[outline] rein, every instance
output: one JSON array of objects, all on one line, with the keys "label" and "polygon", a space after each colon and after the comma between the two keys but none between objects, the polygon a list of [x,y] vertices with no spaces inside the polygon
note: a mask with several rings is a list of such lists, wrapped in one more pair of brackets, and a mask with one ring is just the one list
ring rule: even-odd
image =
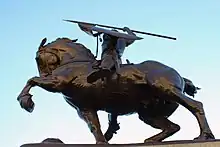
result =
[{"label": "rein", "polygon": [[95,60],[97,58],[98,54],[98,49],[99,41],[102,42],[101,36],[100,38],[101,33],[96,33],[98,34],[93,34],[94,37],[96,37],[96,51]]}]

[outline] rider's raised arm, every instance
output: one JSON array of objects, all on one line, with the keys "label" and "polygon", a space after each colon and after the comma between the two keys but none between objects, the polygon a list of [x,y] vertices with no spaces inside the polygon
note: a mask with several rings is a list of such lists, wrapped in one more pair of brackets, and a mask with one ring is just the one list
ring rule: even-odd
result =
[{"label": "rider's raised arm", "polygon": [[[123,30],[126,31],[129,35],[133,35],[135,36],[137,35],[128,28],[129,27],[124,27]],[[132,44],[132,42],[133,44],[135,40],[126,40],[126,46],[128,46]]]}]

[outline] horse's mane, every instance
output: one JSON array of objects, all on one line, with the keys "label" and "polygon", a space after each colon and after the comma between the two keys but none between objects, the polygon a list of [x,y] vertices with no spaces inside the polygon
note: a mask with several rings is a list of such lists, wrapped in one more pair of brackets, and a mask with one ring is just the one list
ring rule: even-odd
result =
[{"label": "horse's mane", "polygon": [[54,44],[55,43],[59,42],[63,42],[70,43],[78,41],[76,40],[78,39],[72,40],[66,37],[62,37],[64,38],[57,38],[57,39],[46,44],[45,46],[49,46]]},{"label": "horse's mane", "polygon": [[86,51],[88,56],[91,58],[94,58],[95,60],[95,57],[93,53],[92,53],[90,49],[89,49],[84,45],[81,43],[76,42],[78,41],[78,39],[70,40],[72,39],[65,37],[61,37],[63,38],[58,38],[55,40],[45,45],[46,46],[51,46],[49,45],[53,46],[51,45],[58,43],[56,42],[60,42],[71,43],[74,47],[75,45],[77,49],[81,49]]}]

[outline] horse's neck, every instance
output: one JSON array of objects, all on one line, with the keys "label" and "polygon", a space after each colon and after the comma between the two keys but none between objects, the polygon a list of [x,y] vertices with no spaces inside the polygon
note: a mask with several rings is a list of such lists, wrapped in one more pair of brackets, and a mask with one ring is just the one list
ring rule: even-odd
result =
[{"label": "horse's neck", "polygon": [[65,64],[72,63],[77,63],[77,64],[81,62],[82,62],[82,64],[86,62],[88,62],[92,63],[96,61],[95,58],[92,58],[84,55],[84,56],[76,54],[78,55],[74,57],[70,56],[67,54],[68,55],[64,55],[62,60],[60,64],[61,66]]}]

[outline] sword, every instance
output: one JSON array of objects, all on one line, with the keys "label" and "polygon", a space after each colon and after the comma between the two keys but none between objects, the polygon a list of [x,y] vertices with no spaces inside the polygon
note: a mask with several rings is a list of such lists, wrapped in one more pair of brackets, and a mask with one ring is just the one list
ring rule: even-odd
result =
[{"label": "sword", "polygon": [[[97,26],[109,28],[121,30],[123,30],[123,28],[110,26],[108,25],[103,25],[95,23],[91,23],[79,21],[71,20],[66,20],[64,19],[63,21],[71,22],[72,23],[78,23],[79,25],[79,23],[93,26]],[[133,32],[143,34],[157,37],[166,38],[166,39],[177,40],[175,39],[177,38],[173,37],[162,35],[151,33],[140,31],[134,30],[130,30]]]}]

